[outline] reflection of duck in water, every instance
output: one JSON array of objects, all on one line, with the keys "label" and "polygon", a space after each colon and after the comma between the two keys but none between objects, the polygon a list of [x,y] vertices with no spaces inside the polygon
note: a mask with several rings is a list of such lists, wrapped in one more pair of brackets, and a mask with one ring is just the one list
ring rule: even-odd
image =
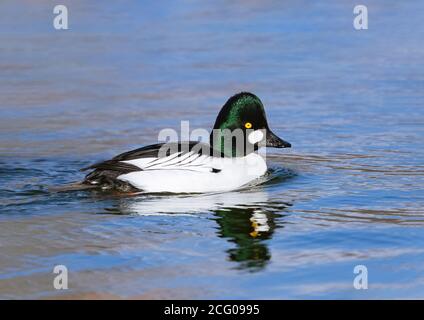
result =
[{"label": "reflection of duck in water", "polygon": [[120,212],[125,214],[129,213],[143,215],[167,215],[172,216],[184,214],[195,214],[212,212],[218,225],[218,236],[227,239],[237,246],[228,250],[229,260],[238,262],[241,269],[248,269],[253,271],[264,267],[271,258],[266,240],[270,239],[278,225],[275,219],[283,216],[280,212],[289,205],[281,202],[269,202],[268,194],[263,191],[244,191],[240,192],[186,196],[163,198],[145,198],[141,200],[126,199],[130,201],[120,205]]},{"label": "reflection of duck in water", "polygon": [[[219,226],[218,236],[228,238],[230,242],[235,243],[236,247],[228,250],[230,260],[239,262],[241,269],[249,269],[253,271],[264,267],[271,258],[271,255],[265,241],[271,238],[277,225],[275,221],[276,218],[282,217],[280,213],[275,212],[277,208],[245,207],[247,208],[227,208],[216,211],[217,222]],[[287,205],[279,204],[278,211],[284,210]]]}]

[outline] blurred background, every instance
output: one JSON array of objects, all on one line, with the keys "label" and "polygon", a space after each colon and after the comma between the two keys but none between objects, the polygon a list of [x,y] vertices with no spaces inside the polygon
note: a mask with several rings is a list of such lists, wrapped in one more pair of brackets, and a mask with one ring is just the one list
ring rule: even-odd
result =
[{"label": "blurred background", "polygon": [[[19,1],[1,1],[0,7],[0,298],[348,298],[423,298],[424,191],[424,64],[423,28],[424,3],[420,1],[270,1],[111,1]],[[290,150],[268,150],[271,173],[266,183],[248,190],[219,195],[122,197],[88,192],[50,193],[49,187],[82,180],[81,167],[137,147],[157,142],[158,132],[164,128],[180,129],[180,120],[189,120],[191,128],[211,128],[219,109],[231,95],[248,90],[262,98],[272,130],[294,145]],[[53,267],[61,263],[69,268],[69,290],[58,291],[53,288]],[[59,3],[68,7],[69,30],[53,29],[53,7]],[[368,30],[353,29],[353,8],[360,3],[368,6]],[[355,290],[353,268],[360,263],[368,267],[369,290]]]}]

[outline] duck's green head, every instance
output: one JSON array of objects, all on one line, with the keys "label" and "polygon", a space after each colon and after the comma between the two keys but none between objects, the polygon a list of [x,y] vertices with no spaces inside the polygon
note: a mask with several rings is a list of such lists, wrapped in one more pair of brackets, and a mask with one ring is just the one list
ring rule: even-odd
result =
[{"label": "duck's green head", "polygon": [[[280,148],[291,147],[291,144],[276,136],[269,128],[263,104],[257,96],[251,93],[245,92],[241,92],[231,97],[222,108],[218,115],[210,137],[211,144],[215,150],[221,151],[224,155],[232,157],[243,156],[256,150],[261,146]],[[242,134],[243,143],[236,141]]]}]

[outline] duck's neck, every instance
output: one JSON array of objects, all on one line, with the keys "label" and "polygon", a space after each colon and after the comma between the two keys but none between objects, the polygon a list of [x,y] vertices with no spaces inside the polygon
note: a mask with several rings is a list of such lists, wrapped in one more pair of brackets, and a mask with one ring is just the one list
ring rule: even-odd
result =
[{"label": "duck's neck", "polygon": [[246,145],[246,139],[240,139],[242,138],[237,139],[235,135],[229,133],[231,131],[213,130],[210,136],[210,144],[212,148],[222,154],[226,157],[243,157],[255,151],[257,149],[252,145]]}]

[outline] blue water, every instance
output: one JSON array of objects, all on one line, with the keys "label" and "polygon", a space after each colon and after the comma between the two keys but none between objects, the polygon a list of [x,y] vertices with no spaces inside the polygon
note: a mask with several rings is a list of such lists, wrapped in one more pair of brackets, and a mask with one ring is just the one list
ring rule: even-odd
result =
[{"label": "blue water", "polygon": [[[245,298],[424,298],[424,90],[423,1],[380,1],[368,1],[369,30],[356,31],[352,26],[354,1],[235,1],[175,1],[171,3],[119,1],[115,3],[67,1],[70,30],[58,31],[52,27],[54,1],[8,1],[0,3],[0,298],[150,298],[154,299]],[[211,127],[219,110],[228,97],[241,90],[253,92],[263,100],[272,130],[294,146],[289,150],[268,150],[267,159],[274,173],[267,183],[241,191],[202,195],[149,195],[127,196],[98,192],[54,192],[49,189],[83,179],[80,168],[128,150],[155,142],[162,128],[180,129],[180,120],[189,120],[191,129]],[[64,264],[68,269],[68,290],[55,290],[53,267]],[[358,290],[353,287],[355,265],[368,267],[368,290]]]}]

